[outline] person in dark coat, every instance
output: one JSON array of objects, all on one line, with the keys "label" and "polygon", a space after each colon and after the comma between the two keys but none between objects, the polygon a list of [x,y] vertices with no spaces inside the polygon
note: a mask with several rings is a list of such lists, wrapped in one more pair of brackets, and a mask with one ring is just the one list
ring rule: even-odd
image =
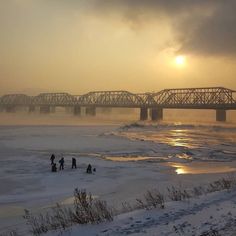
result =
[{"label": "person in dark coat", "polygon": [[53,172],[57,172],[57,168],[56,163],[53,163],[52,166],[51,171]]},{"label": "person in dark coat", "polygon": [[76,163],[76,159],[74,158],[72,158],[72,169],[75,168],[76,170],[77,166]]},{"label": "person in dark coat", "polygon": [[62,170],[64,170],[64,158],[62,157],[59,161],[60,165],[59,169]]},{"label": "person in dark coat", "polygon": [[51,165],[53,165],[54,164],[55,156],[56,155],[52,154],[50,159],[51,161]]},{"label": "person in dark coat", "polygon": [[92,167],[90,163],[87,168],[86,172],[90,174],[92,173]]}]

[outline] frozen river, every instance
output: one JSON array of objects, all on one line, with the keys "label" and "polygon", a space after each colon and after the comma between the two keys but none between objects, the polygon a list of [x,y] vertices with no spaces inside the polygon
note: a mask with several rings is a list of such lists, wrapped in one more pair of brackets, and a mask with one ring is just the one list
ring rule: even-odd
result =
[{"label": "frozen river", "polygon": [[[21,226],[23,213],[26,208],[35,211],[39,211],[58,202],[69,203],[75,187],[85,188],[93,194],[118,207],[125,201],[133,201],[146,190],[155,187],[160,189],[173,184],[182,184],[186,186],[198,185],[215,179],[227,172],[233,172],[236,168],[236,129],[232,124],[224,126],[210,125],[154,124],[135,124],[123,126],[110,124],[105,125],[57,126],[0,126],[0,229],[4,230],[13,226]],[[56,156],[57,163],[62,155],[65,159],[65,171],[50,173],[50,156],[53,152]],[[85,173],[86,167],[90,162],[97,170],[95,174],[89,175]],[[78,169],[71,170],[71,157],[77,158]]]}]

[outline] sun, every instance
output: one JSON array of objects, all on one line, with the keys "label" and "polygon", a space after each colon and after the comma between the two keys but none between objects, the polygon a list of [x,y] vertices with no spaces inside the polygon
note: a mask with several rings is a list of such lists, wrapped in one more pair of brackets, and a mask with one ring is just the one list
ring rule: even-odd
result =
[{"label": "sun", "polygon": [[176,65],[181,66],[185,64],[186,60],[185,56],[181,55],[180,55],[176,57],[175,60]]}]

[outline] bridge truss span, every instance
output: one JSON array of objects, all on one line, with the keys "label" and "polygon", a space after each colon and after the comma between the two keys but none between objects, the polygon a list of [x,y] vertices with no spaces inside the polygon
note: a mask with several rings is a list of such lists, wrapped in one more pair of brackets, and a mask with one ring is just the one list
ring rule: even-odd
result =
[{"label": "bridge truss span", "polygon": [[11,105],[18,106],[26,106],[31,104],[31,99],[33,98],[24,94],[9,94],[2,96],[0,99],[0,105],[2,106],[6,105],[4,106],[13,106]]},{"label": "bridge truss span", "polygon": [[109,107],[126,107],[135,108],[142,107],[144,103],[141,97],[136,94],[131,93],[127,91],[98,91],[94,92],[91,92],[81,96],[78,99],[77,104],[83,106],[90,106]]},{"label": "bridge truss span", "polygon": [[152,106],[159,106],[165,108],[182,108],[203,109],[212,109],[216,108],[223,109],[228,109],[232,108],[235,109],[236,99],[235,101],[234,95],[235,91],[221,87],[213,87],[211,88],[202,88],[180,89],[166,89],[161,91],[157,93],[153,93],[151,96],[153,99]]},{"label": "bridge truss span", "polygon": [[87,114],[96,114],[95,107],[108,107],[139,108],[141,112],[140,116],[144,121],[148,116],[148,109],[151,109],[152,119],[162,119],[163,113],[163,109],[168,109],[172,108],[177,109],[212,109],[216,110],[219,117],[219,119],[224,119],[226,110],[236,110],[236,99],[235,97],[236,91],[222,87],[208,87],[206,88],[187,88],[165,89],[158,92],[140,93],[135,94],[127,91],[96,91],[81,95],[72,95],[68,93],[42,93],[36,96],[30,96],[23,94],[8,94],[0,97],[0,106],[1,110],[5,110],[10,112],[14,111],[16,106],[28,106],[30,111],[35,111],[35,107],[40,107],[40,111],[47,113],[58,106],[65,107],[74,107],[74,114],[81,114],[81,107],[86,107]]},{"label": "bridge truss span", "polygon": [[42,93],[37,96],[33,97],[32,96],[31,104],[37,106],[72,106],[76,104],[77,104],[77,98],[74,96],[67,93]]}]

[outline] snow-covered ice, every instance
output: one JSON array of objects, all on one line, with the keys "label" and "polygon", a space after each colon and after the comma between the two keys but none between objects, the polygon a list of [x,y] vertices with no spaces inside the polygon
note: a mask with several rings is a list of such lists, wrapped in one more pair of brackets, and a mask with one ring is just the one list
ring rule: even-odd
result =
[{"label": "snow-covered ice", "polygon": [[[236,168],[235,158],[236,154],[236,130],[235,126],[204,125],[148,124],[122,126],[118,125],[86,125],[77,126],[0,126],[0,230],[4,231],[13,228],[21,229],[24,222],[22,216],[25,208],[29,209],[35,213],[41,211],[57,202],[70,204],[74,188],[85,188],[94,195],[117,207],[121,207],[122,202],[133,202],[138,197],[142,196],[145,191],[153,188],[157,188],[162,191],[168,186],[180,184],[187,188],[197,185],[205,184],[224,176],[226,172],[233,172]],[[129,233],[140,235],[144,234],[151,235],[164,235],[159,232],[164,232],[174,235],[173,226],[182,228],[181,224],[187,221],[184,231],[199,232],[205,228],[200,225],[208,222],[217,224],[227,218],[223,217],[215,218],[217,212],[217,203],[222,210],[221,215],[230,213],[236,217],[236,212],[233,208],[235,193],[218,193],[195,200],[190,203],[170,203],[169,207],[163,211],[137,211],[118,216],[113,223],[103,225],[76,227],[74,232],[85,232],[81,235],[92,235],[96,233],[103,235],[112,235]],[[66,162],[65,170],[57,173],[50,173],[50,156],[53,152],[58,160],[63,155]],[[84,172],[90,162],[98,171],[92,175],[88,175]],[[200,221],[206,209],[211,209],[213,218]],[[78,166],[76,170],[71,169],[71,157],[76,157]]]}]

